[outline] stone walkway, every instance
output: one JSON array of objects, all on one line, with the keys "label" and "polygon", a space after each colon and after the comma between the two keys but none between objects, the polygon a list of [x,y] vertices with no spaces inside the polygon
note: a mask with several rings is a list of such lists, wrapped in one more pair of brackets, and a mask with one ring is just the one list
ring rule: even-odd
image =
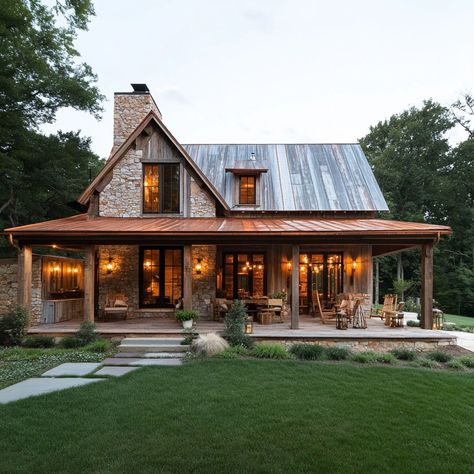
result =
[{"label": "stone walkway", "polygon": [[43,373],[41,377],[31,378],[10,386],[0,391],[0,404],[5,404],[14,401],[45,394],[74,387],[85,385],[96,382],[106,380],[106,377],[119,377],[139,369],[141,366],[175,366],[183,364],[181,358],[152,358],[157,354],[147,353],[137,354],[138,357],[120,357],[120,352],[117,357],[106,359],[100,363],[64,363]]}]

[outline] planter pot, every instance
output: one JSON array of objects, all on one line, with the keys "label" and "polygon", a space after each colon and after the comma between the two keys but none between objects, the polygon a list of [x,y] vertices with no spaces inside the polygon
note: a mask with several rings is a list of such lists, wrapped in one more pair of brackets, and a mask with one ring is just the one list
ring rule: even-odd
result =
[{"label": "planter pot", "polygon": [[190,320],[186,320],[182,321],[182,325],[184,329],[191,329],[193,325],[193,321],[192,319]]}]

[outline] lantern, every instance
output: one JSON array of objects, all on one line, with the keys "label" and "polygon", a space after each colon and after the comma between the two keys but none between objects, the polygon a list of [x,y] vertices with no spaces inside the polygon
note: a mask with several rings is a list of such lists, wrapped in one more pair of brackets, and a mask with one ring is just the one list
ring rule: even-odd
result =
[{"label": "lantern", "polygon": [[251,317],[247,317],[244,322],[244,333],[247,334],[252,334],[253,332],[253,320]]},{"label": "lantern", "polygon": [[433,324],[432,329],[437,330],[438,330],[442,329],[445,321],[444,314],[441,310],[437,309],[433,309]]},{"label": "lantern", "polygon": [[108,259],[108,263],[106,265],[106,272],[107,274],[111,274],[113,270],[113,261],[112,257],[109,257]]},{"label": "lantern", "polygon": [[336,328],[342,330],[347,330],[348,328],[348,321],[347,314],[344,312],[338,312],[336,315]]},{"label": "lantern", "polygon": [[202,270],[202,258],[197,258],[197,262],[195,266],[196,274],[201,274]]}]

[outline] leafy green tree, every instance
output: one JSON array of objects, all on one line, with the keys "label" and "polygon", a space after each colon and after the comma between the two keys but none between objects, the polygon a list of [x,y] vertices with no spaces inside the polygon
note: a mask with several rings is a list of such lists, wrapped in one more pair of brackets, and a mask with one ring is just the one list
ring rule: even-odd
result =
[{"label": "leafy green tree", "polygon": [[41,124],[54,122],[58,109],[65,107],[91,112],[97,117],[100,112],[102,96],[95,85],[96,77],[88,65],[78,61],[79,54],[73,46],[79,31],[87,29],[87,24],[94,11],[90,0],[65,0],[46,5],[39,0],[0,0],[0,228],[72,214],[73,209],[66,207],[66,203],[74,200],[88,182],[90,171],[94,173],[100,165],[100,159],[90,151],[90,141],[72,132],[46,136],[39,133],[38,128]]}]

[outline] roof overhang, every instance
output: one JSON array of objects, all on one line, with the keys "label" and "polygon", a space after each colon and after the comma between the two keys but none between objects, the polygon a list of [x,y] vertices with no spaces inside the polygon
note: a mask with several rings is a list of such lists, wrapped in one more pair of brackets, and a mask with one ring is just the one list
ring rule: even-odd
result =
[{"label": "roof overhang", "polygon": [[77,216],[7,229],[5,233],[11,238],[23,243],[51,244],[57,242],[63,242],[73,244],[95,243],[99,244],[112,243],[170,243],[243,243],[253,242],[298,243],[352,243],[380,245],[391,245],[394,251],[396,246],[409,247],[436,241],[443,235],[452,234],[450,227],[410,222],[394,221],[379,219],[315,219],[301,218],[297,219],[283,218],[183,218],[166,217],[154,218],[138,218],[88,217],[85,213]]}]

